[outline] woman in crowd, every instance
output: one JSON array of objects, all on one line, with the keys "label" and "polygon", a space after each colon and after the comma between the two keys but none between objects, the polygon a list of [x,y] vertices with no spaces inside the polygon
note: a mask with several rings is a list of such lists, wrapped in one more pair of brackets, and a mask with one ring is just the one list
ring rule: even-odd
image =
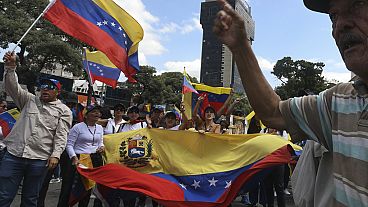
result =
[{"label": "woman in crowd", "polygon": [[206,107],[203,114],[203,120],[197,113],[201,104],[205,98],[205,95],[201,95],[203,96],[199,96],[193,112],[192,118],[195,123],[196,129],[201,132],[201,131],[215,133],[220,134],[221,132],[221,126],[218,124],[217,124],[214,122],[216,113],[215,109],[213,107],[209,106]]},{"label": "woman in crowd", "polygon": [[[84,122],[79,123],[73,126],[69,134],[66,149],[70,159],[70,163],[71,167],[67,177],[69,186],[69,195],[72,189],[73,183],[77,183],[78,179],[82,179],[75,169],[78,164],[84,164],[84,160],[80,159],[82,155],[83,156],[89,156],[91,159],[94,168],[103,165],[101,154],[104,150],[103,137],[103,127],[97,123],[101,116],[100,106],[94,105],[90,105],[85,108]],[[91,191],[90,189],[82,198],[78,198],[79,203],[78,206],[81,207],[87,207],[90,199]],[[102,206],[101,202],[95,198],[94,206]],[[82,184],[81,182],[78,183]]]},{"label": "woman in crowd", "polygon": [[113,118],[105,119],[100,119],[98,122],[98,124],[102,125],[104,128],[104,134],[112,134],[117,133],[122,129],[120,129],[123,123],[127,123],[126,122],[123,118],[123,117],[125,114],[126,109],[124,105],[119,103],[120,104],[116,104],[113,109],[114,111],[114,116]]}]

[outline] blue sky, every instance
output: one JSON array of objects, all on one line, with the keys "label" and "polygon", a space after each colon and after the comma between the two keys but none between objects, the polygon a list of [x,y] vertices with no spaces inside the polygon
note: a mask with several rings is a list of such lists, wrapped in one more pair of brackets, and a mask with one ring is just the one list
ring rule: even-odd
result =
[{"label": "blue sky", "polygon": [[[346,81],[350,80],[350,74],[345,68],[331,35],[331,25],[327,15],[309,11],[304,6],[302,0],[283,0],[279,1],[269,0],[248,0],[252,10],[252,16],[256,23],[255,38],[253,48],[263,72],[273,87],[281,83],[270,73],[276,61],[290,55],[294,60],[301,59],[315,62],[321,61],[326,64],[323,75],[328,79],[334,79],[340,81]],[[170,71],[183,71],[184,66],[190,75],[199,78],[200,68],[202,30],[199,20],[201,0],[114,0],[130,13],[143,27],[145,35],[139,47],[140,65],[150,65],[156,67],[159,73]]]},{"label": "blue sky", "polygon": [[[331,24],[327,15],[309,11],[304,6],[302,0],[283,0],[279,1],[269,0],[249,0],[256,26],[255,39],[253,48],[263,71],[273,87],[281,83],[270,73],[276,61],[290,55],[294,60],[303,59],[315,62],[320,61],[325,62],[324,76],[328,79],[333,79],[347,82],[350,78],[350,73],[346,70],[331,34]],[[202,35],[202,31],[199,21],[200,5],[202,1],[198,0],[138,0],[132,1],[118,0],[142,25],[145,31],[145,36],[140,48],[142,52],[141,63],[155,66],[160,72],[171,71],[182,71],[184,65],[190,74],[199,77]]]}]

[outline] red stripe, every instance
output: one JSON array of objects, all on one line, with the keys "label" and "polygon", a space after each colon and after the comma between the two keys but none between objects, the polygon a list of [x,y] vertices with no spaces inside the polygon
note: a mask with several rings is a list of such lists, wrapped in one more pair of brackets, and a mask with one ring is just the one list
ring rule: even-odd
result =
[{"label": "red stripe", "polygon": [[96,76],[92,75],[94,80],[97,80],[102,82],[113,87],[115,90],[115,88],[117,84],[117,81],[118,80],[105,78],[101,76]]},{"label": "red stripe", "polygon": [[2,129],[3,136],[5,137],[10,133],[11,129],[8,122],[5,121],[0,119],[0,125]]},{"label": "red stripe", "polygon": [[94,180],[98,183],[109,187],[115,189],[119,189],[135,191],[143,193],[151,197],[156,198],[161,198],[165,197],[166,199],[175,200],[184,200],[184,194],[183,190],[174,183],[169,181],[152,175],[140,173],[124,166],[115,164],[108,164],[101,167],[90,169],[84,169],[78,167],[78,172],[82,175],[90,179]]},{"label": "red stripe", "polygon": [[85,43],[98,49],[107,55],[113,64],[117,66],[127,77],[135,73],[128,66],[128,57],[125,49],[120,46],[111,36],[94,24],[85,19],[67,7],[60,1],[56,1],[55,3],[48,11],[44,16],[47,19],[53,24],[62,30],[66,33],[80,40]]}]

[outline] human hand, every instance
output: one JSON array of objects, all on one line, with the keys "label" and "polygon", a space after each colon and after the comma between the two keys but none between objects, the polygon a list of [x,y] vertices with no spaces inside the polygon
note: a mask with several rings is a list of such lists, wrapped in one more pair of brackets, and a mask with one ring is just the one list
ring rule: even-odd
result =
[{"label": "human hand", "polygon": [[105,151],[105,147],[103,146],[99,146],[101,147],[97,148],[96,152],[99,153],[101,153]]},{"label": "human hand", "polygon": [[58,165],[59,159],[55,157],[50,157],[47,162],[47,166],[48,170],[52,170],[53,169]]},{"label": "human hand", "polygon": [[203,94],[198,97],[198,101],[200,101],[200,102],[204,100],[207,95],[208,94]]},{"label": "human hand", "polygon": [[238,48],[244,48],[244,43],[250,45],[247,36],[244,21],[235,11],[229,3],[225,0],[217,0],[222,10],[218,12],[217,16],[214,23],[213,31],[223,43],[227,45],[232,52]]},{"label": "human hand", "polygon": [[10,51],[6,52],[3,58],[4,61],[6,66],[15,66],[16,64],[16,54],[13,52],[8,52]]},{"label": "human hand", "polygon": [[79,163],[79,160],[77,156],[73,156],[75,157],[72,157],[72,165],[76,166],[79,165],[80,161]]}]

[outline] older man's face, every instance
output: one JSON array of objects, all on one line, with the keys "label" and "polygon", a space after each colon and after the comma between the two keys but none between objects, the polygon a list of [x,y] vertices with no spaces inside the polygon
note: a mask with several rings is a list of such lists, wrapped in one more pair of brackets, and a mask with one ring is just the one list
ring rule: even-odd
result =
[{"label": "older man's face", "polygon": [[360,76],[363,80],[368,81],[368,0],[331,0],[329,13],[332,23],[333,31],[332,33],[344,61],[348,69]]}]

